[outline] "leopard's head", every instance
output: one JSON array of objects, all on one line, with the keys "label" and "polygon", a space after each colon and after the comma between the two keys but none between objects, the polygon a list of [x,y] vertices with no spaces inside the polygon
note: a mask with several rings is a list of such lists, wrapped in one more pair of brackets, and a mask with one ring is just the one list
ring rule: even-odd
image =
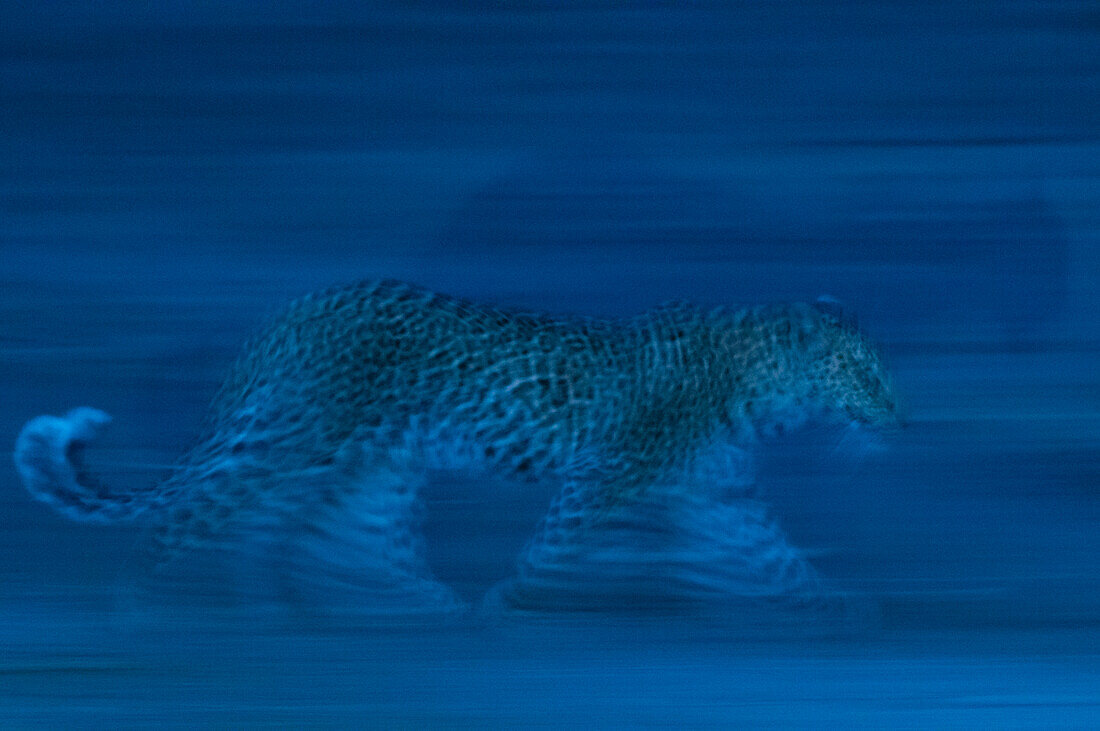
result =
[{"label": "leopard's head", "polygon": [[852,320],[840,314],[828,303],[819,302],[807,312],[811,325],[817,331],[814,341],[805,354],[804,370],[812,401],[829,415],[851,423],[878,428],[892,428],[900,425],[898,401],[892,377],[884,364],[879,350]]}]

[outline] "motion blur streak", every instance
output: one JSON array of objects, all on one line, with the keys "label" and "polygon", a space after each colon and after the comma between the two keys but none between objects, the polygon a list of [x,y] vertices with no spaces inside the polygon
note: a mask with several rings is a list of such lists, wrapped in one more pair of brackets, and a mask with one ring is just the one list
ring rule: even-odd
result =
[{"label": "motion blur streak", "polygon": [[[796,627],[672,617],[627,619],[606,611],[500,624],[473,617],[440,626],[355,624],[304,616],[259,617],[247,602],[217,610],[153,609],[133,596],[140,570],[135,529],[71,524],[25,494],[14,469],[0,470],[0,721],[7,725],[641,725],[1089,725],[1100,707],[1100,494],[1100,287],[1100,15],[1094,2],[596,3],[329,4],[307,12],[285,3],[5,4],[0,22],[0,444],[12,445],[26,420],[91,402],[116,418],[89,466],[120,487],[153,482],[192,439],[215,386],[245,338],[289,298],[334,283],[388,276],[497,305],[624,317],[673,298],[708,306],[836,298],[858,316],[891,365],[908,426],[874,447],[824,426],[765,441],[755,479],[786,533],[824,577],[876,609],[872,627],[825,637]],[[552,493],[499,490],[483,481],[441,475],[428,486],[425,530],[433,572],[469,602],[508,576]]]}]

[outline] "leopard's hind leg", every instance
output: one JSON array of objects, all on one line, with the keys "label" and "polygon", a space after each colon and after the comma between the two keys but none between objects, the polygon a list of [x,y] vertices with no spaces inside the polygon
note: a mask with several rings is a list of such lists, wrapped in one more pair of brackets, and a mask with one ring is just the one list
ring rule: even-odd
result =
[{"label": "leopard's hind leg", "polygon": [[287,583],[292,600],[308,606],[319,606],[358,614],[393,615],[455,613],[464,607],[456,595],[436,579],[426,561],[423,535],[421,531],[423,506],[417,492],[425,479],[421,473],[401,467],[401,463],[372,456],[351,473],[349,488],[317,491],[288,522],[289,543],[281,561],[280,570]]},{"label": "leopard's hind leg", "polygon": [[195,597],[209,596],[235,604],[265,604],[307,612],[400,616],[457,612],[462,605],[452,592],[434,578],[425,560],[420,525],[421,504],[417,495],[423,476],[370,445],[355,444],[331,464],[307,469],[278,471],[249,468],[221,471],[200,478],[154,533],[150,551],[154,568],[154,585]]}]

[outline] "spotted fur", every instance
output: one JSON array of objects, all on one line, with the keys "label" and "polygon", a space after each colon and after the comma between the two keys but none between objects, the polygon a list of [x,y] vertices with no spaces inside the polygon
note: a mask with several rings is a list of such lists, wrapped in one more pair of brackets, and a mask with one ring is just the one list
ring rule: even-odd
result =
[{"label": "spotted fur", "polygon": [[[411,507],[425,469],[475,466],[517,481],[550,480],[570,486],[554,510],[581,484],[587,501],[581,513],[596,516],[642,500],[655,485],[687,485],[688,489],[745,488],[743,473],[731,467],[760,433],[793,426],[816,414],[880,426],[896,418],[894,392],[876,350],[854,326],[809,304],[705,312],[686,305],[669,305],[631,319],[613,321],[523,313],[474,303],[387,280],[330,289],[299,300],[250,342],[216,395],[197,444],[161,486],[145,493],[113,494],[84,474],[78,453],[107,415],[87,409],[71,413],[78,422],[43,416],[27,425],[16,446],[16,465],[31,492],[76,519],[105,520],[151,515],[162,551],[169,556],[255,526],[294,525],[355,541],[348,532],[377,533],[381,552],[394,556],[406,550],[408,566],[393,575],[431,581],[415,540],[398,538],[416,533]],[[353,503],[358,514],[378,517],[350,531],[338,518]],[[332,479],[335,474],[359,474],[359,480]]]}]

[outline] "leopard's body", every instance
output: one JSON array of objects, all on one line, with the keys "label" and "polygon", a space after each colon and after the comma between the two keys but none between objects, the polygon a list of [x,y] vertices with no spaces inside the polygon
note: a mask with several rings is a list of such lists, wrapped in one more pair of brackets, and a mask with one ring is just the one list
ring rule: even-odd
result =
[{"label": "leopard's body", "polygon": [[[44,416],[30,423],[17,444],[16,461],[31,492],[77,518],[109,520],[149,514],[157,525],[158,544],[167,558],[231,534],[242,524],[310,525],[313,533],[340,534],[340,542],[355,543],[349,532],[416,532],[407,516],[415,502],[415,487],[428,469],[469,467],[497,473],[513,483],[545,479],[566,485],[556,513],[572,498],[569,527],[628,505],[645,503],[659,486],[704,492],[723,485],[745,489],[747,481],[734,465],[759,431],[794,424],[818,412],[874,425],[892,420],[896,411],[891,384],[875,350],[855,327],[809,304],[705,312],[685,305],[667,306],[627,320],[600,320],[516,312],[433,293],[408,284],[384,281],[331,289],[300,300],[250,342],[214,399],[200,439],[166,481],[150,493],[112,495],[83,473],[77,453],[105,415],[89,409],[73,411],[68,422]],[[406,574],[430,581],[416,540],[381,536],[378,551],[405,555]],[[333,479],[336,474],[356,474],[358,479]]]}]

